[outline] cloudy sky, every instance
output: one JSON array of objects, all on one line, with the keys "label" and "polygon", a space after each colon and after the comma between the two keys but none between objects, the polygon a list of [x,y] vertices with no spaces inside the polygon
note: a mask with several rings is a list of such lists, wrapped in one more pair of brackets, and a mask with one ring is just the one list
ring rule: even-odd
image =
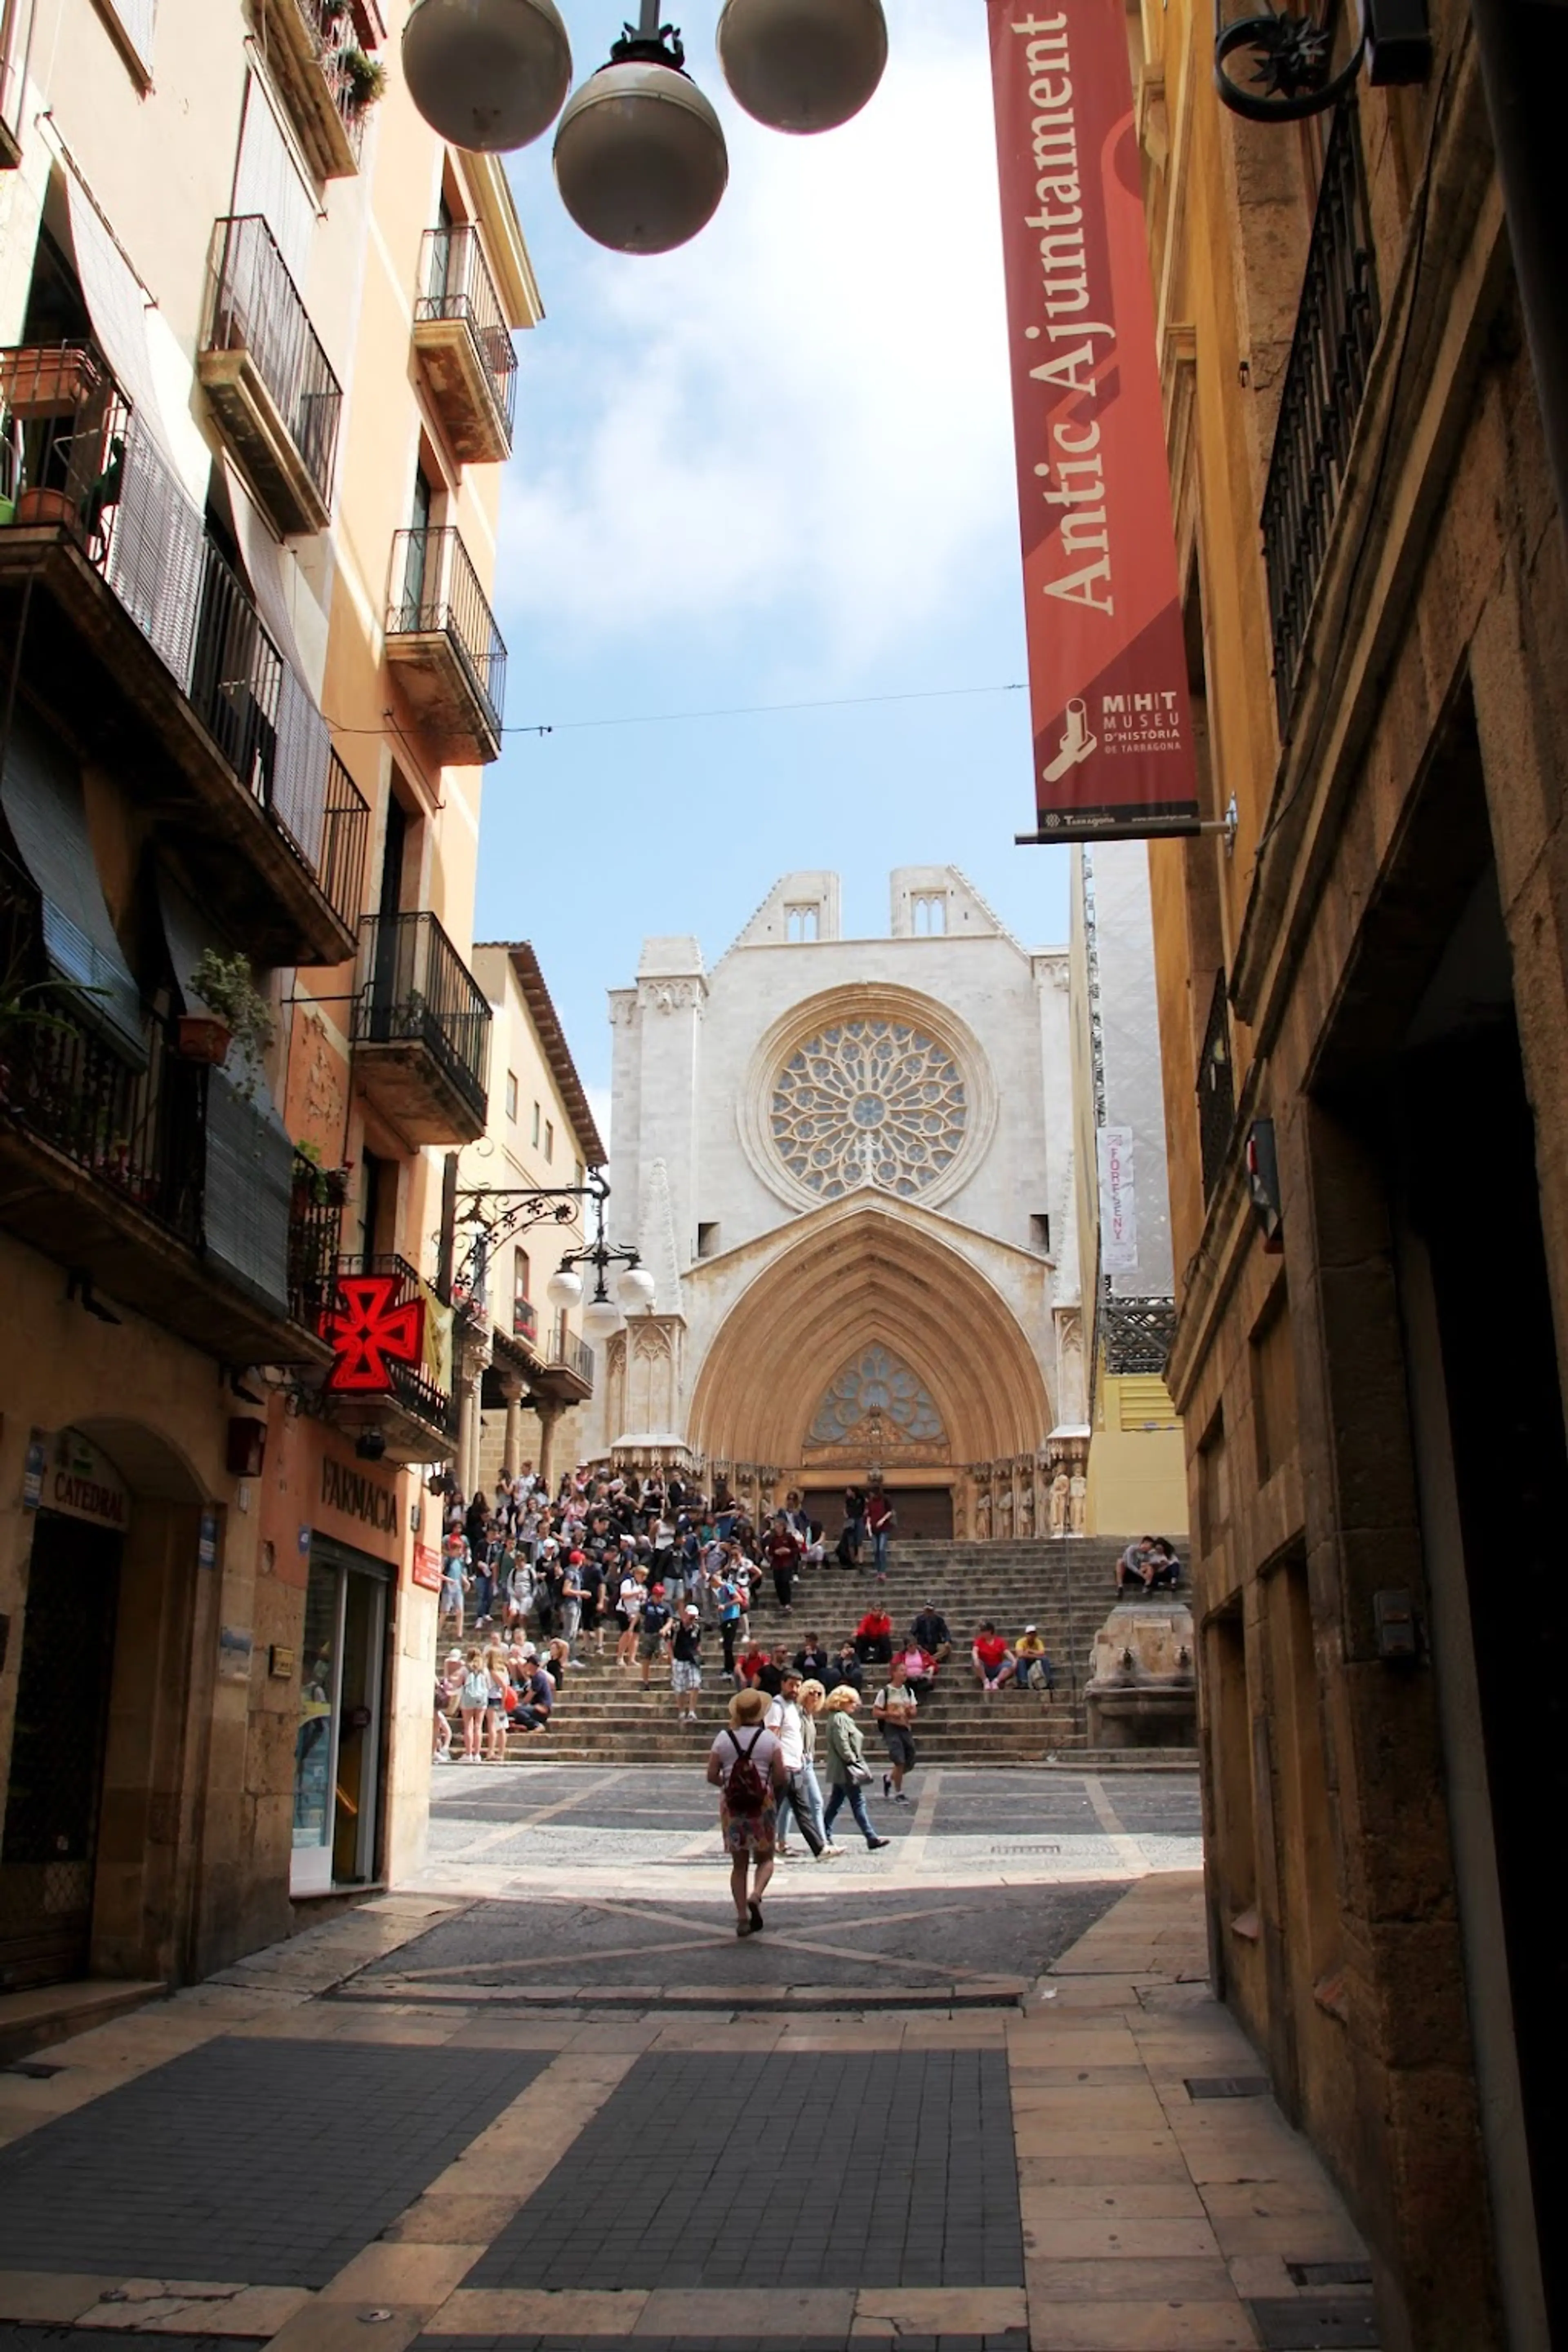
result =
[{"label": "cloudy sky", "polygon": [[[819,140],[790,140],[757,128],[729,101],[710,51],[716,0],[685,0],[689,66],[721,111],[731,156],[731,186],[714,224],[690,247],[656,260],[614,257],[579,235],[558,205],[546,142],[510,163],[548,316],[521,343],[517,445],[507,482],[498,615],[510,649],[506,719],[516,731],[486,782],[476,937],[531,937],[595,1099],[608,1076],[605,990],[630,980],[644,934],[692,932],[714,961],[783,871],[828,866],[844,876],[846,931],[885,934],[889,869],[902,863],[957,863],[1028,945],[1065,936],[1065,851],[1014,848],[1032,813],[1026,696],[1007,690],[1026,675],[984,13],[980,0],[887,0],[893,51],[880,91],[857,121]],[[564,0],[579,79],[605,53],[624,7],[610,0]],[[837,708],[761,711],[745,707],[815,702]]]}]

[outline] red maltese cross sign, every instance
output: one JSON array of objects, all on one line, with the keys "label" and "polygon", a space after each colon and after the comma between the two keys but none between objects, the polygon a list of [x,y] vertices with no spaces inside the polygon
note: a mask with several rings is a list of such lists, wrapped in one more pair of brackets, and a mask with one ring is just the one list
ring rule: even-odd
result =
[{"label": "red maltese cross sign", "polygon": [[339,1305],[322,1314],[321,1334],[334,1347],[335,1358],[324,1385],[329,1391],[383,1395],[393,1390],[392,1364],[419,1364],[424,1353],[426,1302],[421,1298],[397,1303],[400,1276],[340,1276],[337,1286]]}]

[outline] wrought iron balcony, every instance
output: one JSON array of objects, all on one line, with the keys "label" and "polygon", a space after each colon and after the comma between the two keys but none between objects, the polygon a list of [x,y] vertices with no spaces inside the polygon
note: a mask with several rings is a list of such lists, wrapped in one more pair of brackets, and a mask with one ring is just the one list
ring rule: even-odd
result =
[{"label": "wrought iron balcony", "polygon": [[42,590],[27,601],[25,656],[30,691],[42,706],[69,714],[72,727],[157,819],[161,842],[193,889],[260,961],[333,965],[353,953],[368,817],[362,796],[334,764],[325,720],[263,624],[247,588],[206,535],[204,520],[92,347],[68,344],[0,350],[0,638],[16,643],[22,604],[6,613],[6,591]]},{"label": "wrought iron balcony", "polygon": [[[434,1375],[440,1350],[429,1343],[428,1329],[426,1361],[416,1365],[388,1359],[387,1373],[392,1384],[390,1394],[374,1395],[331,1392],[329,1409],[333,1423],[349,1430],[375,1429],[385,1444],[384,1460],[405,1463],[426,1463],[447,1459],[456,1427],[456,1400]],[[415,1266],[398,1255],[383,1253],[344,1255],[338,1259],[337,1276],[393,1276],[396,1282],[389,1303],[395,1307],[424,1299],[428,1315],[437,1311],[430,1289]]]},{"label": "wrought iron balcony", "polygon": [[532,1301],[521,1297],[514,1297],[512,1312],[512,1336],[532,1346],[537,1343],[539,1328],[538,1311]]},{"label": "wrought iron balcony", "polygon": [[268,63],[289,105],[308,159],[319,177],[327,180],[353,175],[359,168],[371,99],[363,73],[369,56],[361,44],[362,29],[347,0],[274,0],[266,12]]},{"label": "wrought iron balcony", "polygon": [[540,1365],[531,1376],[531,1386],[536,1397],[567,1406],[587,1400],[594,1392],[595,1371],[595,1350],[569,1329],[563,1312],[554,1317]]},{"label": "wrought iron balcony", "polygon": [[364,1090],[412,1144],[453,1144],[474,1140],[484,1131],[488,1103],[488,1070],[491,1013],[483,992],[434,915],[424,911],[367,918],[363,924],[359,984],[352,1021],[356,1076]]},{"label": "wrought iron balcony", "polygon": [[463,223],[426,231],[421,258],[420,290],[415,308],[414,338],[433,402],[455,455],[463,464],[504,461],[512,446],[517,356],[476,226]]},{"label": "wrought iron balcony", "polygon": [[507,651],[473,566],[456,528],[445,526],[405,530],[395,534],[385,649],[430,746],[440,760],[456,764],[479,764],[500,757]]},{"label": "wrought iron balcony", "polygon": [[208,328],[197,370],[235,454],[280,536],[321,530],[329,520],[342,394],[268,224],[258,215],[221,219],[215,227]]},{"label": "wrought iron balcony", "polygon": [[95,1014],[91,995],[55,982],[43,952],[40,904],[24,881],[0,874],[0,958],[10,1002],[0,1014],[0,1224],[90,1284],[105,1307],[132,1308],[223,1362],[325,1362],[327,1355],[289,1283],[297,1247],[290,1146],[275,1118],[216,1070],[178,1055],[176,1024],[148,1010],[137,1055]]},{"label": "wrought iron balcony", "polygon": [[1228,1013],[1226,975],[1223,967],[1216,972],[1197,1075],[1198,1118],[1203,1188],[1205,1203],[1211,1197],[1226,1164],[1236,1126],[1236,1095]]},{"label": "wrought iron balcony", "polygon": [[1269,599],[1276,696],[1281,728],[1288,728],[1318,584],[1326,563],[1353,432],[1381,321],[1355,102],[1344,100],[1336,113],[1326,151],[1300,303],[1279,408],[1261,518]]}]

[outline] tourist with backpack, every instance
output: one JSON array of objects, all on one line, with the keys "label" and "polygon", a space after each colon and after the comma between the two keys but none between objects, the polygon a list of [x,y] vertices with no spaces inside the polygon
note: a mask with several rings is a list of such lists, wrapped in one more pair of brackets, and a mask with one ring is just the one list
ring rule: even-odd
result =
[{"label": "tourist with backpack", "polygon": [[707,1782],[719,1789],[721,1832],[731,1860],[731,1887],[736,1913],[736,1936],[742,1938],[763,1930],[761,1899],[772,1877],[774,1865],[777,1796],[785,1780],[780,1740],[763,1723],[768,1699],[759,1689],[737,1690],[729,1705],[729,1725],[714,1740],[707,1765]]}]

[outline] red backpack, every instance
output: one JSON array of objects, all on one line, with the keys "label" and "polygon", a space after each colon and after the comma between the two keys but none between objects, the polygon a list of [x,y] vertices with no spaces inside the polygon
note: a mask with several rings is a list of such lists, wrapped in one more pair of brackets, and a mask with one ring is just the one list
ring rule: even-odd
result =
[{"label": "red backpack", "polygon": [[763,1811],[767,1799],[767,1786],[753,1759],[755,1749],[763,1735],[764,1727],[756,1730],[750,1748],[742,1749],[737,1733],[731,1733],[735,1757],[728,1774],[725,1792],[727,1808],[731,1813],[756,1814]]}]

